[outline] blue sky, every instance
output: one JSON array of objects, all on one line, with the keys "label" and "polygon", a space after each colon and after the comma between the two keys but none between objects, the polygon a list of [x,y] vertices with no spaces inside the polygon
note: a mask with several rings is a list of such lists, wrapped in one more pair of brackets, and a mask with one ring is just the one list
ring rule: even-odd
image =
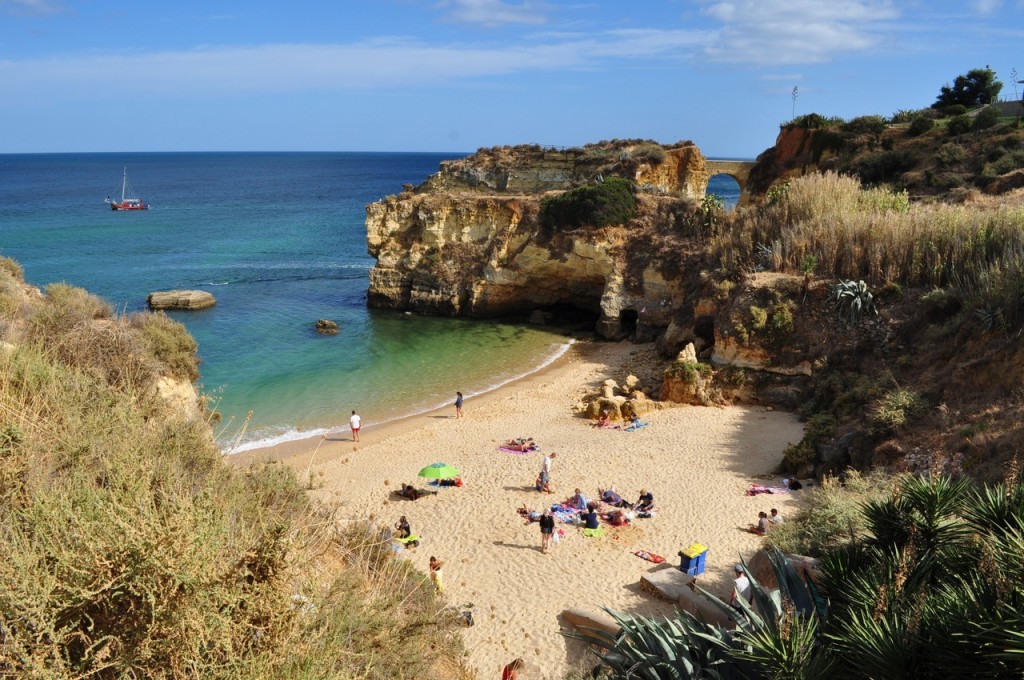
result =
[{"label": "blue sky", "polygon": [[847,117],[926,107],[956,75],[988,64],[1005,84],[1003,94],[1013,98],[1012,69],[1024,71],[1024,0],[610,0],[606,2],[539,0],[202,0],[0,0],[0,152],[270,150],[377,151],[468,151],[496,145],[530,143],[568,147],[613,138],[649,138],[665,143],[691,138],[708,156],[750,158],[773,144],[781,122],[806,112]]}]

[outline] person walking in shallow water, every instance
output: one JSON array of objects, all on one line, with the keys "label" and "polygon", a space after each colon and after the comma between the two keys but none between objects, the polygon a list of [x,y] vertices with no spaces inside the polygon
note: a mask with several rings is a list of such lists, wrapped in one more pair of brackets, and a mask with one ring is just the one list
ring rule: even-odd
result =
[{"label": "person walking in shallow water", "polygon": [[463,417],[463,396],[461,392],[457,390],[457,397],[454,405],[456,410],[456,418],[460,418]]},{"label": "person walking in shallow water", "polygon": [[354,409],[350,418],[350,426],[352,433],[354,442],[359,442],[359,431],[361,427],[361,419]]}]

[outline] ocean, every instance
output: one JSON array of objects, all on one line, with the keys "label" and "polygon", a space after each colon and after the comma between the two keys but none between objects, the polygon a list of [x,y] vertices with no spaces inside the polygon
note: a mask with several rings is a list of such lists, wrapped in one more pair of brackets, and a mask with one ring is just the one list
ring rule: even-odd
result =
[{"label": "ocean", "polygon": [[[218,440],[226,452],[236,452],[345,427],[353,409],[368,426],[453,403],[456,389],[465,393],[468,412],[474,396],[534,371],[563,354],[571,343],[564,335],[534,327],[500,322],[421,317],[365,307],[368,273],[375,261],[366,253],[365,206],[437,172],[441,160],[460,158],[466,153],[177,153],[0,155],[0,254],[21,262],[27,281],[42,288],[56,281],[79,286],[108,300],[120,314],[144,310],[147,294],[155,290],[200,289],[214,293],[218,305],[203,311],[169,313],[188,328],[199,344],[201,388],[224,418],[216,427]],[[120,197],[122,170],[126,165],[130,184],[151,206],[147,212],[114,212],[104,202],[104,196]],[[734,205],[739,193],[732,180],[713,178],[710,190]],[[316,335],[312,325],[320,318],[337,320],[341,330],[337,336]]]}]

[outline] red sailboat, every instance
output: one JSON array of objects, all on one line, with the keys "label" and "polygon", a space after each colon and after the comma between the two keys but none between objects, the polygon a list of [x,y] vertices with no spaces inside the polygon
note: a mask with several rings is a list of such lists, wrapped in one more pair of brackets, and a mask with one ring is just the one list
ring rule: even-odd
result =
[{"label": "red sailboat", "polygon": [[121,197],[120,201],[112,199],[108,196],[104,201],[110,205],[112,210],[116,211],[123,210],[145,210],[149,208],[148,204],[139,198],[130,196],[133,192],[127,182],[127,173],[125,166],[124,171]]}]

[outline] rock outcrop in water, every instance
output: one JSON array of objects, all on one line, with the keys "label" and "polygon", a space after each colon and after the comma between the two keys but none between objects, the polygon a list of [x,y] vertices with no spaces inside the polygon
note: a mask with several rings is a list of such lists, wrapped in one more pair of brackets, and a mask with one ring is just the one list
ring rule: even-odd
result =
[{"label": "rock outcrop in water", "polygon": [[184,310],[200,310],[214,306],[216,301],[213,295],[209,292],[197,290],[174,290],[170,291],[159,291],[150,293],[147,299],[147,304],[151,310],[175,309]]},{"label": "rock outcrop in water", "polygon": [[[368,250],[378,261],[370,273],[368,305],[436,315],[487,317],[518,315],[536,318],[582,316],[594,322],[598,333],[604,337],[650,339],[669,324],[672,301],[678,296],[679,254],[651,235],[665,229],[685,232],[692,222],[707,181],[704,156],[688,141],[668,148],[649,142],[610,142],[557,152],[536,146],[491,148],[464,159],[442,163],[441,171],[419,186],[367,206]],[[596,185],[615,175],[637,183],[637,215],[629,223],[599,228],[545,229],[541,215],[543,198],[575,187]]]}]

